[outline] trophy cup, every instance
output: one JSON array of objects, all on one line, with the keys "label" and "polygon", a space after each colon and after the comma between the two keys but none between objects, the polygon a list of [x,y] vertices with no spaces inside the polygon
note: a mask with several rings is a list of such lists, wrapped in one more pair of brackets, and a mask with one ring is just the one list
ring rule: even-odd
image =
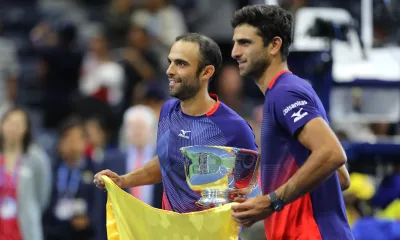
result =
[{"label": "trophy cup", "polygon": [[196,203],[199,207],[208,208],[217,207],[230,202],[236,197],[240,196],[244,197],[248,196],[257,185],[257,181],[259,173],[260,158],[260,154],[252,150],[229,147],[217,146],[188,146],[180,149],[184,158],[185,174],[188,185],[193,190],[201,194],[201,198]]}]

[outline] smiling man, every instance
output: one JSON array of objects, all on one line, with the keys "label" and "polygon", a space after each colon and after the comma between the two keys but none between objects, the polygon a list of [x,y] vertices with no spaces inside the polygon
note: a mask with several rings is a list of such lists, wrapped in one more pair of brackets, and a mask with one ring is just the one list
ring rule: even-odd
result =
[{"label": "smiling man", "polygon": [[252,77],[265,96],[261,137],[262,157],[261,171],[263,196],[247,199],[235,199],[244,202],[232,207],[234,211],[233,216],[242,226],[250,226],[256,222],[265,219],[265,232],[268,240],[294,239],[301,240],[305,239],[344,240],[354,239],[347,220],[341,189],[346,189],[349,184],[349,177],[344,165],[346,161],[346,156],[337,138],[330,128],[324,108],[319,98],[309,83],[290,72],[286,61],[293,38],[293,19],[290,13],[275,5],[253,5],[241,9],[236,12],[232,20],[232,25],[234,29],[232,56],[239,64],[239,69],[242,76]]},{"label": "smiling man", "polygon": [[[206,36],[195,33],[188,33],[177,38],[175,43],[172,47],[168,58],[169,66],[166,72],[169,79],[169,93],[174,99],[167,101],[162,107],[158,126],[157,147],[157,157],[143,167],[135,170],[126,175],[120,176],[108,170],[104,170],[96,175],[94,182],[99,188],[104,188],[104,183],[99,176],[106,175],[123,188],[127,188],[158,183],[162,181],[164,188],[163,205],[164,209],[182,213],[203,210],[194,203],[201,197],[198,193],[191,190],[186,181],[184,170],[184,160],[180,151],[181,147],[197,145],[210,145],[227,146],[257,150],[254,134],[246,121],[224,104],[218,100],[217,96],[208,93],[208,84],[222,63],[221,51],[216,43]],[[250,195],[257,195],[260,190],[257,186]]]}]

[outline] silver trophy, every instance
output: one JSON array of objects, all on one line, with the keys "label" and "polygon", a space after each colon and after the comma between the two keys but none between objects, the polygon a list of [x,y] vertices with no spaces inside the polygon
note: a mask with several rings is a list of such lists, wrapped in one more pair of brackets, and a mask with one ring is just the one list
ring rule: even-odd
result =
[{"label": "silver trophy", "polygon": [[216,207],[230,202],[236,197],[247,197],[257,185],[257,181],[259,173],[260,155],[258,152],[252,150],[229,147],[217,146],[190,146],[179,149],[184,157],[185,174],[188,185],[193,190],[201,194],[201,198],[196,203],[199,207],[208,208]]}]

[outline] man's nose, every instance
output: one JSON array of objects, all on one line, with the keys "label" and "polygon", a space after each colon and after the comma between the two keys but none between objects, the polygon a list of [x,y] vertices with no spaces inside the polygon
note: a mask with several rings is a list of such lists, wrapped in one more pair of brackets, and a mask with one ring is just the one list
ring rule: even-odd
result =
[{"label": "man's nose", "polygon": [[240,47],[235,46],[237,45],[235,44],[232,49],[231,56],[234,60],[235,59],[241,58],[240,57],[242,54],[239,48]]}]

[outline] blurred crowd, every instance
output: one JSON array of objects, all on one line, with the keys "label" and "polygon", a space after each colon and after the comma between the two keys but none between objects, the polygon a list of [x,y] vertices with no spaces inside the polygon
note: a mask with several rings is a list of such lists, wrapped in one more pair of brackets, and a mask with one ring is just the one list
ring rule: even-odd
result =
[{"label": "blurred crowd", "polygon": [[[210,86],[211,92],[218,93],[219,99],[236,111],[251,124],[258,142],[262,118],[263,95],[251,80],[241,78],[236,65],[230,58],[232,30],[230,20],[235,10],[244,5],[265,2],[254,0],[200,0],[22,0],[8,1],[0,0],[0,112],[2,119],[0,125],[0,163],[11,172],[18,168],[21,173],[17,179],[9,179],[11,188],[7,189],[1,185],[0,191],[10,191],[16,196],[18,209],[1,209],[1,214],[6,216],[8,220],[0,223],[0,232],[11,239],[48,240],[86,239],[106,239],[105,218],[106,193],[96,189],[92,182],[94,174],[99,170],[108,168],[120,174],[124,174],[146,163],[156,154],[155,144],[159,111],[163,103],[169,99],[166,71],[168,65],[167,56],[176,36],[189,31],[200,32],[214,39],[221,47],[225,64]],[[360,217],[377,215],[378,210],[386,208],[400,198],[400,171],[397,165],[389,177],[381,182],[368,176],[362,176],[362,186],[355,184],[345,195],[352,224]],[[360,130],[339,125],[336,132],[342,140],[357,138],[362,131],[368,136],[386,136],[399,134],[396,124],[383,122],[367,125],[356,125]],[[310,5],[344,7],[360,19],[359,1],[340,2],[330,1],[284,0],[279,3],[293,12],[302,7]],[[125,190],[146,203],[161,208],[162,185],[157,185]],[[377,21],[375,32],[375,45],[398,44],[391,26]],[[4,159],[13,159],[12,164],[4,164]],[[383,199],[381,192],[390,189]],[[352,175],[356,182],[359,175]]]}]

